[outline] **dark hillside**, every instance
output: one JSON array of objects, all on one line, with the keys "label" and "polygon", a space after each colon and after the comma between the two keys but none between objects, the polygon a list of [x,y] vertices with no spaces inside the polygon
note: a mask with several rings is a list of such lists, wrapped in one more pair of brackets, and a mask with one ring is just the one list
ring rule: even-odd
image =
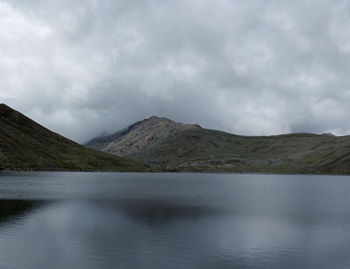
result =
[{"label": "dark hillside", "polygon": [[134,161],[127,160],[123,158],[96,151],[82,146],[47,129],[27,117],[4,104],[0,104],[0,170],[96,170],[121,171],[135,171],[142,170],[143,166]]}]

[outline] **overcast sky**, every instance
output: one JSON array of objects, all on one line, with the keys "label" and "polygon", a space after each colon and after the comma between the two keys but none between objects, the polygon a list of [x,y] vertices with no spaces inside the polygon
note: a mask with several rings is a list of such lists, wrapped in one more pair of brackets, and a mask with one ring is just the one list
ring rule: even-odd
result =
[{"label": "overcast sky", "polygon": [[8,104],[49,128],[79,142],[83,142],[104,132],[108,133],[119,130],[136,121],[155,115],[168,117],[176,121],[198,123],[204,127],[224,130],[238,134],[253,135],[276,134],[294,132],[332,132],[339,135],[350,134],[350,10],[349,1],[333,0],[112,0],[0,0],[0,102]]}]

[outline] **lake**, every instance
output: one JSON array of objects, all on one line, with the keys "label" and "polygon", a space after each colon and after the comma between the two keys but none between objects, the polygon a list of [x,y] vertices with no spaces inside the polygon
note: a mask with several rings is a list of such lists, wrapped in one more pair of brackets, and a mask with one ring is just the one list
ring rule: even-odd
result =
[{"label": "lake", "polygon": [[135,173],[76,173],[54,172],[1,172],[0,180],[0,268],[66,269],[143,268],[196,268],[201,269],[230,268],[328,268],[350,268],[350,177],[341,176],[265,175],[166,173],[149,174]]}]

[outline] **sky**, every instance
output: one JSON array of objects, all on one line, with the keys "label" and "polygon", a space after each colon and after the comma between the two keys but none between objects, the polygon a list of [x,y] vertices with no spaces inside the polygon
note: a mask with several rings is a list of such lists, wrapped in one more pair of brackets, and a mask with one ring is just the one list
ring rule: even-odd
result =
[{"label": "sky", "polygon": [[175,121],[199,124],[203,127],[244,135],[268,135],[294,132],[331,133],[339,135],[350,134],[349,114],[350,110],[350,1],[340,0],[144,0],[0,0],[0,101],[23,113],[52,130],[81,143],[99,135],[112,133],[138,121],[154,115],[167,117]]}]

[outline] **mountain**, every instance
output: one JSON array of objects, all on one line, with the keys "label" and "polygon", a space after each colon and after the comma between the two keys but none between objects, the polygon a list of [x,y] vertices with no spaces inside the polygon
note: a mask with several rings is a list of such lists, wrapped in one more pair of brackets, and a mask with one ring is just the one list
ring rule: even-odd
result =
[{"label": "mountain", "polygon": [[0,104],[0,170],[92,170],[115,171],[134,171],[143,170],[144,166],[137,162],[87,148],[72,141],[45,128],[27,117],[4,104]]},{"label": "mountain", "polygon": [[110,153],[117,155],[133,155],[138,154],[141,152],[147,151],[151,148],[156,147],[165,139],[168,137],[175,136],[183,131],[201,129],[200,125],[193,125],[178,123],[176,123],[166,118],[154,117],[154,116],[146,120],[133,124],[127,129],[105,137],[96,138],[87,143],[86,145],[95,149]]},{"label": "mountain", "polygon": [[350,174],[350,136],[339,137],[328,134],[316,135],[318,134],[299,133],[271,136],[239,136],[220,131],[201,128],[199,125],[191,125],[174,122],[166,118],[152,117],[136,123],[128,128],[113,135],[96,138],[87,143],[87,146],[102,151],[140,161],[156,169],[167,171],[209,171],[263,173],[295,173],[336,174]]}]

